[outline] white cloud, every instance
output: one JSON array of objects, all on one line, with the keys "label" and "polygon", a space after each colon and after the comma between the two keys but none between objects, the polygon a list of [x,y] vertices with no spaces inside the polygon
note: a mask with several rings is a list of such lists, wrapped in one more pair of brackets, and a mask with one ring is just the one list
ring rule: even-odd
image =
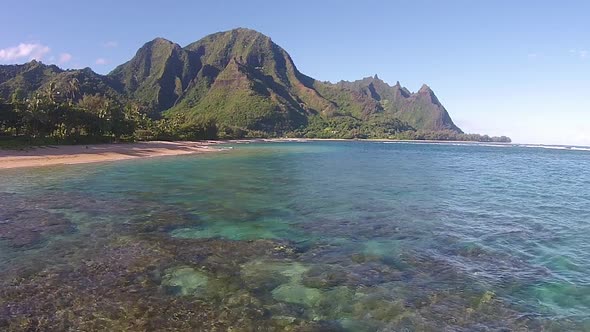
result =
[{"label": "white cloud", "polygon": [[528,53],[528,58],[537,58],[538,56],[538,54],[536,53],[530,53],[529,55]]},{"label": "white cloud", "polygon": [[103,42],[103,47],[106,48],[116,48],[118,46],[118,42],[116,41],[108,41],[104,43]]},{"label": "white cloud", "polygon": [[40,60],[48,53],[50,52],[50,48],[46,46],[39,43],[20,43],[18,46],[0,49],[0,61],[6,62],[10,62],[18,60],[25,58],[29,60],[34,60],[32,59]]},{"label": "white cloud", "polygon": [[59,57],[59,63],[62,64],[68,63],[72,58],[72,55],[68,53],[61,53]]},{"label": "white cloud", "polygon": [[109,62],[105,59],[103,58],[99,58],[97,59],[96,59],[95,63],[98,65],[104,65],[108,63]]},{"label": "white cloud", "polygon": [[581,50],[577,49],[571,49],[570,48],[569,53],[580,58],[586,58],[590,56],[590,52],[588,50],[584,49]]}]

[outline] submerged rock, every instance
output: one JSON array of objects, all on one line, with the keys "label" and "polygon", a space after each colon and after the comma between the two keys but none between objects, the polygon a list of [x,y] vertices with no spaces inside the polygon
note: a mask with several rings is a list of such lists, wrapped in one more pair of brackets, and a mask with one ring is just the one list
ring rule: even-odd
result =
[{"label": "submerged rock", "polygon": [[394,301],[378,294],[368,294],[359,296],[353,306],[353,315],[360,318],[364,317],[384,322],[388,322],[398,320],[400,316],[408,313],[409,312],[400,301]]},{"label": "submerged rock", "polygon": [[297,262],[279,262],[260,260],[256,260],[247,263],[242,266],[241,273],[241,277],[246,287],[261,292],[266,292],[271,291],[272,298],[278,301],[300,305],[307,308],[314,307],[322,297],[322,291],[315,288],[307,287],[302,284],[303,275],[311,269],[309,267]]},{"label": "submerged rock", "polygon": [[282,274],[278,266],[270,264],[260,260],[245,263],[241,269],[240,276],[246,287],[247,288],[254,291],[261,292],[271,290],[282,284],[286,283],[291,279],[283,274]]},{"label": "submerged rock", "polygon": [[346,286],[339,286],[322,292],[322,297],[313,310],[314,318],[319,319],[342,319],[346,317],[351,317],[353,306],[355,299],[355,290]]},{"label": "submerged rock", "polygon": [[187,266],[181,266],[166,270],[166,273],[162,280],[162,284],[168,292],[184,296],[191,295],[203,295],[206,291],[208,282],[208,278],[205,274]]},{"label": "submerged rock", "polygon": [[302,285],[295,283],[287,283],[289,284],[284,284],[276,288],[272,291],[272,295],[274,299],[285,302],[299,304],[309,308],[314,307],[320,300],[322,296],[322,292],[318,289],[306,287]]},{"label": "submerged rock", "polygon": [[302,282],[305,286],[319,289],[332,287],[343,284],[347,281],[346,271],[339,267],[331,265],[316,265],[304,274],[302,278]]}]

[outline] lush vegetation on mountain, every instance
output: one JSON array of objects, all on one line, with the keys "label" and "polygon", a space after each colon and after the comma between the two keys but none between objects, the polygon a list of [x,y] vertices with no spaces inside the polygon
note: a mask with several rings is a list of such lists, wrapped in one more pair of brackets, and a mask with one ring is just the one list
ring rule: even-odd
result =
[{"label": "lush vegetation on mountain", "polygon": [[0,146],[9,146],[27,144],[58,144],[65,143],[72,144],[160,139],[165,140],[179,139],[184,140],[193,140],[213,138],[218,137],[216,124],[212,123],[190,123],[181,115],[155,120],[149,117],[147,111],[135,103],[123,104],[102,95],[84,95],[76,102],[72,99],[61,95],[52,90],[55,86],[51,84],[49,90],[26,99],[19,99],[15,93],[9,102],[0,98]]},{"label": "lush vegetation on mountain", "polygon": [[0,66],[0,98],[4,99],[0,111],[0,135],[13,137],[44,138],[74,142],[90,138],[114,140],[131,139],[170,139],[280,137],[429,139],[510,141],[509,139],[465,134],[456,126],[432,90],[426,84],[414,94],[398,83],[392,87],[375,76],[352,82],[329,83],[317,81],[299,72],[288,53],[263,34],[247,29],[236,29],[210,35],[185,47],[161,38],[146,43],[130,61],[119,66],[108,75],[98,75],[88,68],[80,70],[64,70],[35,61],[22,65]]}]

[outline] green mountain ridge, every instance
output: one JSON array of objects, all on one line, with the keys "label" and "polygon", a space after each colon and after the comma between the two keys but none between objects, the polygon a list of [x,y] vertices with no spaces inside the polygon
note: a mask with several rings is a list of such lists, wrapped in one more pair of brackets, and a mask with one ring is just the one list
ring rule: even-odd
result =
[{"label": "green mountain ridge", "polygon": [[427,84],[414,94],[398,83],[392,86],[375,76],[351,82],[343,81],[337,83],[321,82],[303,74],[298,70],[289,54],[268,37],[254,30],[240,28],[229,31],[214,33],[184,47],[163,38],[157,38],[143,45],[132,59],[105,75],[96,74],[91,69],[67,70],[35,61],[22,65],[0,65],[0,98],[8,99],[15,94],[29,96],[51,87],[78,100],[84,95],[101,94],[120,103],[137,102],[152,110],[151,114],[167,117],[182,116],[190,123],[215,123],[218,127],[228,129],[231,137],[234,130],[269,136],[282,136],[289,133],[310,137],[365,137],[386,138],[397,133],[409,130],[431,132],[446,131],[461,134],[462,130],[455,125],[447,111]]}]

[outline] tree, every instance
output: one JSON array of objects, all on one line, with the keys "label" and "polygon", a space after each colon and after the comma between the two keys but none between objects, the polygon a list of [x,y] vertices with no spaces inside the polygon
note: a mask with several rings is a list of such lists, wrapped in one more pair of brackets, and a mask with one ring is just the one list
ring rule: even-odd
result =
[{"label": "tree", "polygon": [[73,103],[76,99],[80,91],[79,81],[78,79],[74,77],[68,83],[68,88],[69,92],[68,97],[70,101],[70,103]]},{"label": "tree", "polygon": [[87,133],[92,136],[103,136],[109,133],[111,129],[111,108],[112,102],[107,98],[98,94],[96,95],[84,95],[78,104],[87,114],[85,114],[85,120]]}]

